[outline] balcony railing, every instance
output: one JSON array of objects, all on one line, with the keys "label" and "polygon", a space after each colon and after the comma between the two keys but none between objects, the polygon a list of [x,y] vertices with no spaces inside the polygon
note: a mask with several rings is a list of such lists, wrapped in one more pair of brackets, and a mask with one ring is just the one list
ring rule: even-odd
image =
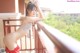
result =
[{"label": "balcony railing", "polygon": [[[42,44],[39,38],[39,36],[33,34],[37,33],[34,31],[34,26],[33,24],[32,28],[32,32],[33,30],[34,32],[32,34],[31,36],[31,31],[30,29],[28,35],[23,37],[19,40],[18,41],[17,43],[20,45],[21,51],[20,49],[21,52],[26,53],[45,53],[45,49]],[[19,29],[20,25],[21,24],[16,24],[20,22],[20,20],[18,19],[10,19],[8,20],[3,20],[4,30],[4,35],[8,35],[6,34],[16,31],[18,27]],[[23,51],[24,51],[25,52],[23,52]]]},{"label": "balcony railing", "polygon": [[[32,30],[34,35],[32,37],[31,33],[31,29],[29,32],[30,37],[28,41],[30,41],[30,44],[28,45],[29,42],[27,42],[27,38],[26,35],[24,39],[25,41],[25,45],[24,43],[25,47],[23,50],[22,46],[23,48],[23,45],[21,38],[20,41],[21,51],[30,51],[30,53],[33,49],[35,52],[33,53],[56,53],[54,52],[59,53],[80,53],[80,46],[79,48],[80,44],[77,40],[76,40],[69,36],[63,33],[58,30],[47,25],[42,22],[39,22],[35,25],[33,25]],[[9,20],[3,20],[4,28],[4,35],[8,34],[6,33],[11,33],[12,30],[16,31],[16,28],[20,26],[21,25],[11,25],[10,23],[11,21],[15,21],[16,24],[16,21],[21,21],[16,19],[11,19]],[[33,45],[32,41],[31,37],[35,38],[34,39],[33,43],[34,41],[34,43]],[[33,46],[34,45],[34,48],[32,48],[32,44]],[[31,46],[28,48],[26,47]]]},{"label": "balcony railing", "polygon": [[[48,37],[52,44],[56,46],[54,48],[56,50],[57,53],[80,53],[80,42],[76,40],[73,38],[59,31],[59,30],[57,30],[57,29],[53,28],[51,26],[49,26],[43,23],[43,22],[39,22],[37,24],[39,28],[39,29],[42,29],[38,33],[41,34],[41,33],[44,32],[45,35],[45,37]],[[43,42],[43,45],[45,44],[45,46],[46,48],[49,53],[53,53],[51,51],[53,51],[53,49],[51,49],[52,47],[47,47],[47,46],[52,45],[49,42],[48,45],[46,45],[46,42],[48,42],[47,39],[44,38],[42,38],[42,36],[40,36],[40,39],[43,41],[42,39],[46,40],[45,42]],[[41,31],[43,31],[41,32]],[[43,36],[44,37],[44,35]],[[50,50],[51,50],[51,51]]]}]

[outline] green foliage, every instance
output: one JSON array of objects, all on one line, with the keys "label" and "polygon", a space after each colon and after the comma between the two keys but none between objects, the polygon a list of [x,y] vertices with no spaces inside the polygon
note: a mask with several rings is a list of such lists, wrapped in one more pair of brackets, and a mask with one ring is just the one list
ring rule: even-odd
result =
[{"label": "green foliage", "polygon": [[57,15],[52,15],[54,14],[50,13],[43,22],[45,22],[47,24],[52,26],[53,27],[54,27],[67,34],[70,36],[73,36],[71,37],[75,38],[80,41],[80,17],[79,16],[75,18],[75,17],[70,16],[72,15],[65,15],[61,16]]}]

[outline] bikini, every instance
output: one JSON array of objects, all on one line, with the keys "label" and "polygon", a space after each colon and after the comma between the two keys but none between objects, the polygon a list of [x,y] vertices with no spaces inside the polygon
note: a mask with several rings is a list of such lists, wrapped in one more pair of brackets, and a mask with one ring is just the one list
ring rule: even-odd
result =
[{"label": "bikini", "polygon": [[20,53],[20,47],[17,45],[16,49],[15,47],[14,50],[9,50],[6,46],[6,49],[5,49],[7,53]]}]

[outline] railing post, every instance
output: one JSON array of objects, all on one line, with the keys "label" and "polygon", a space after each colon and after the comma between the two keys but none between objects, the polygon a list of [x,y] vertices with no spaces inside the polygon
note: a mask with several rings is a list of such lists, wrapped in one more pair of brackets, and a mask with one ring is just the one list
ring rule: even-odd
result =
[{"label": "railing post", "polygon": [[38,30],[36,30],[35,26],[32,27],[33,31],[35,40],[35,45],[36,53],[44,53],[44,48],[41,42],[39,37]]},{"label": "railing post", "polygon": [[[11,31],[10,27],[11,28],[10,26],[6,27],[7,29],[7,33],[10,33]],[[8,21],[6,21],[9,26],[10,22]]]}]

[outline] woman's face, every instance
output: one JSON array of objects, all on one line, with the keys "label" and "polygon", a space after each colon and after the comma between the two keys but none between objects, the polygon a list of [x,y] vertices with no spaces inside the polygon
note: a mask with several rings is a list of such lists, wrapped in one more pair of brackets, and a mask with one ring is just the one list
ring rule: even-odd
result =
[{"label": "woman's face", "polygon": [[36,14],[36,8],[34,6],[33,10],[28,10],[28,15],[31,16],[35,16]]}]

